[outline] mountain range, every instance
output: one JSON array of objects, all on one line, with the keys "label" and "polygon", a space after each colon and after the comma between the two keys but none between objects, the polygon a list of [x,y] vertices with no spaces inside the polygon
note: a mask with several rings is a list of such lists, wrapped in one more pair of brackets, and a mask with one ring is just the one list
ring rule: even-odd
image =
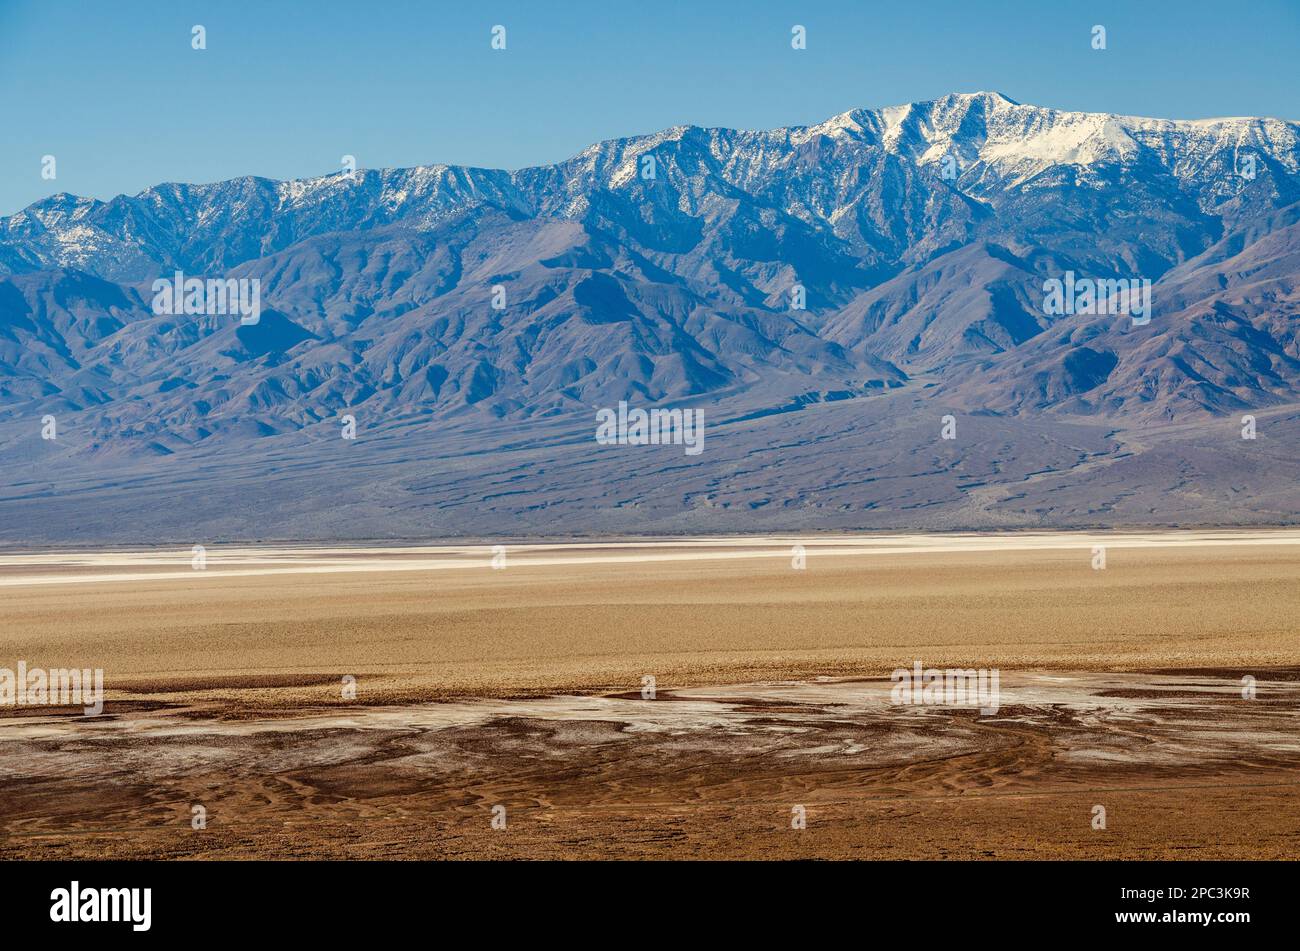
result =
[{"label": "mountain range", "polygon": [[[1181,121],[1071,112],[1020,104],[998,93],[977,93],[840,115],[814,126],[758,131],[685,127],[600,143],[559,164],[511,171],[446,166],[369,170],[284,182],[252,177],[205,185],[165,184],[107,201],[57,194],[0,221],[0,470],[5,476],[0,540],[8,544],[226,539],[399,538],[703,531],[1291,523],[1297,510],[1295,435],[1300,432],[1300,124],[1265,117]],[[593,441],[595,410],[620,402],[704,410],[710,447],[696,459],[664,447],[600,447]],[[175,274],[260,281],[261,320],[154,313],[152,284]],[[1043,282],[1065,276],[1152,282],[1149,323],[1110,313],[1050,313]],[[341,416],[355,418],[358,439],[339,439]],[[957,439],[938,438],[943,415],[957,420]],[[1256,439],[1240,438],[1245,414],[1257,417]],[[56,418],[58,438],[41,439],[44,417]]]}]

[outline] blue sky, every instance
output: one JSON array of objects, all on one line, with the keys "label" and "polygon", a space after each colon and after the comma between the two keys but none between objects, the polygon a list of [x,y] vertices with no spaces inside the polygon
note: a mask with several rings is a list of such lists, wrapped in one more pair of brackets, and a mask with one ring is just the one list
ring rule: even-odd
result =
[{"label": "blue sky", "polygon": [[[931,98],[953,91],[998,90],[1020,101],[1063,108],[1185,118],[1225,115],[1300,116],[1300,1],[1260,0],[1230,4],[1197,0],[999,0],[952,2],[815,2],[627,0],[348,2],[121,0],[109,3],[0,0],[0,215],[59,191],[106,198],[163,181],[212,181],[248,174],[289,179],[337,171],[342,154],[354,154],[362,167],[449,163],[511,168],[557,161],[599,140],[686,123],[754,128],[815,122],[845,110]],[[492,25],[507,26],[507,50],[490,50]],[[1090,49],[1092,25],[1106,25],[1108,50]],[[790,27],[806,25],[808,49],[791,50]],[[190,49],[193,24],[207,27],[207,50]],[[57,180],[41,179],[41,156],[57,158]]]}]

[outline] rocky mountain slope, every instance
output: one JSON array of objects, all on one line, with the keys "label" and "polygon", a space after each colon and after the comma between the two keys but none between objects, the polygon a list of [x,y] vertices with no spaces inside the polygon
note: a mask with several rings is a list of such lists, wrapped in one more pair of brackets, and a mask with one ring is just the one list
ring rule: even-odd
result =
[{"label": "rocky mountain slope", "polygon": [[[1062,112],[979,92],[878,110],[855,110],[814,126],[756,132],[686,127],[598,144],[558,165],[509,171],[442,166],[373,170],[284,183],[251,177],[207,185],[166,184],[107,202],[58,194],[0,221],[0,471],[51,498],[50,465],[89,490],[106,471],[209,472],[232,461],[252,470],[336,444],[340,415],[353,414],[373,443],[383,434],[392,450],[367,463],[392,476],[420,452],[399,450],[410,433],[432,429],[462,458],[530,443],[554,453],[589,440],[594,409],[618,403],[698,407],[755,453],[779,444],[801,454],[817,441],[799,436],[800,421],[833,419],[879,453],[880,413],[914,415],[922,433],[939,414],[1004,419],[1031,441],[1053,427],[1106,434],[1256,413],[1284,414],[1299,400],[1300,125],[1275,119],[1167,120]],[[250,327],[227,315],[154,314],[151,284],[180,270],[190,277],[258,279],[262,318]],[[1054,313],[1044,306],[1044,281],[1064,276],[1151,281],[1151,321],[1142,325],[1116,314]],[[825,470],[786,470],[792,500],[827,489]],[[1010,436],[993,482],[1036,454]],[[866,482],[848,513],[880,507]],[[40,441],[40,419],[55,415],[60,439]],[[1104,439],[1084,455],[1132,452]],[[708,473],[710,453],[674,463]],[[700,494],[671,503],[695,512]]]}]

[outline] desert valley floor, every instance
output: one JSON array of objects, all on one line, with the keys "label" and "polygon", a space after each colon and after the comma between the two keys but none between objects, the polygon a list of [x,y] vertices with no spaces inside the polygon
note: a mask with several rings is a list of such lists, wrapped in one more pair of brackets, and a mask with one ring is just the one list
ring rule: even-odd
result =
[{"label": "desert valley floor", "polygon": [[[1295,856],[1300,836],[1300,531],[1150,533],[764,537],[411,548],[210,548],[199,563],[189,549],[0,555],[0,666],[104,668],[107,706],[97,718],[71,708],[0,706],[0,855],[7,857],[400,857],[404,858],[793,857],[919,858],[970,857],[1277,858]],[[998,711],[890,703],[890,671],[920,662],[927,667],[998,668],[1002,677]]]}]

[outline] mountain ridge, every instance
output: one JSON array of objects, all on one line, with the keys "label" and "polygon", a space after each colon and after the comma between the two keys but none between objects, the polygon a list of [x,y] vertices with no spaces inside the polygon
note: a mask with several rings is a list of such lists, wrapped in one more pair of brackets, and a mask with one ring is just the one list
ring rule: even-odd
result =
[{"label": "mountain ridge", "polygon": [[[782,138],[799,147],[816,137],[848,132],[847,125],[868,135],[859,138],[870,145],[892,138],[899,143],[909,118],[917,130],[938,128],[954,133],[986,121],[990,115],[1020,114],[1029,127],[1075,128],[1085,142],[1096,137],[1097,127],[1117,123],[1126,130],[1186,133],[1221,127],[1268,129],[1269,141],[1261,143],[1257,134],[1251,144],[1283,159],[1290,172],[1300,171],[1300,123],[1264,117],[1175,120],[1068,111],[1021,104],[1000,93],[979,92],[875,109],[854,109],[811,125],[755,130],[679,125],[654,133],[610,139],[595,143],[571,157],[552,164],[527,166],[513,171],[438,163],[404,168],[356,169],[362,185],[373,179],[382,186],[376,205],[405,203],[422,197],[435,200],[431,212],[445,211],[450,203],[489,199],[534,215],[557,210],[538,200],[536,183],[557,168],[582,166],[584,159],[601,159],[604,168],[613,152],[641,154],[651,147],[695,134],[715,139],[748,138],[751,145],[769,144]],[[302,198],[354,186],[341,172],[327,175],[284,180],[249,175],[205,184],[161,183],[132,196],[119,195],[105,201],[59,193],[0,220],[0,240],[12,242],[31,216],[43,227],[71,222],[83,225],[90,213],[119,211],[125,219],[143,206],[164,207],[170,202],[200,199],[215,192],[225,200],[242,198],[245,203],[276,196],[274,211],[287,211],[302,203]],[[926,145],[919,158],[926,162],[940,157],[927,152],[952,139],[941,134],[934,139],[922,137]],[[1011,164],[1035,153],[1030,143],[1019,156],[1013,151],[996,153],[997,164]],[[626,169],[609,177],[607,184],[626,184]],[[450,190],[440,203],[430,188],[445,185]],[[43,260],[42,266],[71,266],[76,261]],[[0,273],[16,271],[11,261],[0,260]],[[1067,138],[1061,145],[1067,158],[1073,143]],[[435,216],[415,224],[437,223]]]},{"label": "mountain ridge", "polygon": [[[436,165],[281,181],[248,176],[204,185],[165,184],[107,201],[58,194],[0,221],[0,467],[15,472],[52,452],[79,479],[105,465],[189,467],[319,451],[344,413],[363,423],[372,438],[434,424],[468,458],[541,432],[571,447],[598,408],[619,402],[696,407],[758,454],[765,439],[791,440],[813,418],[863,430],[812,437],[880,452],[881,412],[1005,420],[1028,441],[1041,442],[1045,427],[1098,426],[1092,454],[1131,452],[1104,434],[1252,412],[1277,413],[1300,401],[1300,124],[1272,119],[1161,120],[1023,106],[999,93],[971,93],[874,110],[852,110],[813,125],[758,131],[685,126],[597,143],[558,163],[509,171]],[[255,327],[216,315],[153,314],[150,285],[178,270],[192,276],[259,280],[263,313]],[[1123,314],[1055,313],[1044,305],[1044,281],[1065,276],[1151,282],[1151,322],[1137,325]],[[815,469],[792,477],[790,492],[805,500],[833,476]],[[61,443],[37,447],[34,419],[58,416]],[[1077,465],[1065,444],[1037,462]],[[1008,429],[1006,453],[1037,456]],[[646,484],[651,496],[676,477],[660,473]],[[681,502],[694,511],[703,490],[694,485]],[[380,467],[395,474],[406,464],[394,453]],[[994,468],[969,484],[997,484],[1000,468]],[[708,467],[709,454],[674,466]]]}]

